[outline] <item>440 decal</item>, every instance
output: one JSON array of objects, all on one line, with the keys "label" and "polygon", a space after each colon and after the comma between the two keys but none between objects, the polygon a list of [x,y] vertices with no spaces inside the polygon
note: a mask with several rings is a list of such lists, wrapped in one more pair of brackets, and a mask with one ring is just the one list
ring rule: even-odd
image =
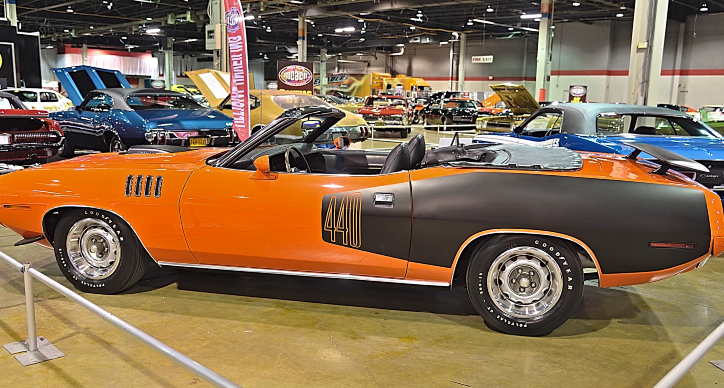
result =
[{"label": "440 decal", "polygon": [[361,234],[362,204],[362,194],[358,192],[348,194],[331,195],[324,198],[322,206],[322,236],[324,241],[334,244],[356,248],[361,246],[362,238]]}]

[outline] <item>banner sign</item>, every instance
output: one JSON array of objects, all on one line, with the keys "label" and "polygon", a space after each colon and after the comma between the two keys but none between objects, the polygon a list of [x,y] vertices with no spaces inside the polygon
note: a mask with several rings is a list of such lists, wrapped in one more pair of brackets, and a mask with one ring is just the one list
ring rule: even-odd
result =
[{"label": "banner sign", "polygon": [[493,63],[493,55],[486,55],[484,56],[472,56],[472,63]]},{"label": "banner sign", "polygon": [[239,0],[224,0],[225,19],[229,46],[231,101],[233,116],[233,129],[241,142],[250,136],[250,110],[249,106],[248,61],[247,44],[243,11]]},{"label": "banner sign", "polygon": [[575,85],[569,87],[569,93],[568,102],[579,103],[586,102],[587,90],[587,86]]},{"label": "banner sign", "polygon": [[278,61],[277,66],[278,81],[277,82],[278,90],[296,91],[313,94],[314,84],[313,62],[304,62]]}]

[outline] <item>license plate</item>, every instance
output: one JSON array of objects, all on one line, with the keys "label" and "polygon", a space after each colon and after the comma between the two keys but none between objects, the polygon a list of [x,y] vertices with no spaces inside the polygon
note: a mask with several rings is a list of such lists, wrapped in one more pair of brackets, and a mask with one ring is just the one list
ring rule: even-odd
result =
[{"label": "license plate", "polygon": [[459,116],[454,116],[453,119],[455,121],[462,121],[471,122],[472,120],[472,118],[470,118]]},{"label": "license plate", "polygon": [[208,145],[209,139],[205,137],[198,137],[194,138],[189,138],[189,146],[192,147],[204,147]]},{"label": "license plate", "polygon": [[376,121],[375,124],[375,126],[384,126],[387,124],[383,121]]},{"label": "license plate", "polygon": [[10,143],[10,135],[2,134],[4,135],[0,135],[0,145],[9,145]]}]

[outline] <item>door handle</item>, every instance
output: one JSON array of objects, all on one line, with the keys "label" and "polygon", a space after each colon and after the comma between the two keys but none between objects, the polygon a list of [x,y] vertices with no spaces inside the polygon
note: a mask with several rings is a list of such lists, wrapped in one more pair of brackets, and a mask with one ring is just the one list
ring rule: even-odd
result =
[{"label": "door handle", "polygon": [[375,193],[374,196],[374,206],[377,207],[383,207],[392,208],[394,205],[394,194],[392,193]]}]

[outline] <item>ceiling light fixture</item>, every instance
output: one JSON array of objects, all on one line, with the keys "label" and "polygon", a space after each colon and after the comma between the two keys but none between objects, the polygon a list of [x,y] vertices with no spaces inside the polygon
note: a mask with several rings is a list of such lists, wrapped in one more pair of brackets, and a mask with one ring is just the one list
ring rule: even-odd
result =
[{"label": "ceiling light fixture", "polygon": [[55,47],[51,45],[50,45],[49,45],[45,48],[47,49],[51,49]]},{"label": "ceiling light fixture", "polygon": [[126,36],[122,36],[121,39],[125,40],[128,39]]},{"label": "ceiling light fixture", "polygon": [[266,31],[268,33],[272,32],[272,30],[270,26],[267,26]]},{"label": "ceiling light fixture", "polygon": [[624,14],[622,13],[617,13],[615,16],[619,18],[624,16]]},{"label": "ceiling light fixture", "polygon": [[492,13],[493,11],[494,13],[494,9],[490,6],[488,6],[488,9],[487,7],[486,12]]},{"label": "ceiling light fixture", "polygon": [[362,16],[370,15],[372,13],[368,12],[360,12],[359,15]]},{"label": "ceiling light fixture", "polygon": [[706,3],[702,3],[701,8],[699,10],[702,12],[707,12],[709,10],[707,5]]},{"label": "ceiling light fixture", "polygon": [[254,20],[255,18],[255,16],[253,15],[246,15],[244,18],[244,20]]},{"label": "ceiling light fixture", "polygon": [[72,6],[68,6],[68,8],[66,10],[67,12],[72,13],[74,12],[72,8],[70,7]]},{"label": "ceiling light fixture", "polygon": [[466,24],[466,25],[470,26],[474,25],[473,24],[472,20],[469,19]]},{"label": "ceiling light fixture", "polygon": [[515,29],[513,27],[509,27],[508,29],[509,31],[513,31]]},{"label": "ceiling light fixture", "polygon": [[357,21],[361,23],[365,22],[364,21],[363,19],[358,19]]},{"label": "ceiling light fixture", "polygon": [[410,26],[411,31],[412,30],[415,30],[417,28],[414,26]]},{"label": "ceiling light fixture", "polygon": [[149,21],[154,20],[150,17],[147,17],[146,20]]},{"label": "ceiling light fixture", "polygon": [[360,38],[359,40],[360,42],[364,42],[365,40],[365,38]]},{"label": "ceiling light fixture", "polygon": [[316,36],[321,37],[324,35],[321,33],[320,33]]},{"label": "ceiling light fixture", "polygon": [[71,32],[67,29],[62,30],[66,33]]},{"label": "ceiling light fixture", "polygon": [[627,8],[622,2],[621,4],[619,9],[622,10],[628,9]]},{"label": "ceiling light fixture", "polygon": [[396,45],[398,46],[396,47],[403,47],[406,45],[402,43],[400,43]]},{"label": "ceiling light fixture", "polygon": [[189,38],[191,39],[187,39],[182,42],[186,43],[189,43],[198,41],[198,39],[194,38]]},{"label": "ceiling light fixture", "polygon": [[445,45],[449,43],[448,41],[442,41],[441,40],[440,45]]},{"label": "ceiling light fixture", "polygon": [[494,22],[481,19],[473,19],[474,22],[476,22],[484,24],[498,24]]},{"label": "ceiling light fixture", "polygon": [[574,1],[572,4],[573,7],[577,7],[581,5],[581,3],[577,1]]},{"label": "ceiling light fixture", "polygon": [[154,34],[162,32],[160,28],[150,28],[146,30],[147,35],[148,34]]},{"label": "ceiling light fixture", "polygon": [[94,29],[94,26],[89,26],[89,29]]},{"label": "ceiling light fixture", "polygon": [[355,28],[353,27],[346,27],[342,28],[339,28],[335,29],[336,34],[337,33],[350,32],[354,32],[355,30]]},{"label": "ceiling light fixture", "polygon": [[297,4],[302,4],[305,2],[298,0],[291,0],[290,3]]},{"label": "ceiling light fixture", "polygon": [[523,14],[519,17],[522,19],[531,19],[542,18],[543,15],[541,14]]}]

